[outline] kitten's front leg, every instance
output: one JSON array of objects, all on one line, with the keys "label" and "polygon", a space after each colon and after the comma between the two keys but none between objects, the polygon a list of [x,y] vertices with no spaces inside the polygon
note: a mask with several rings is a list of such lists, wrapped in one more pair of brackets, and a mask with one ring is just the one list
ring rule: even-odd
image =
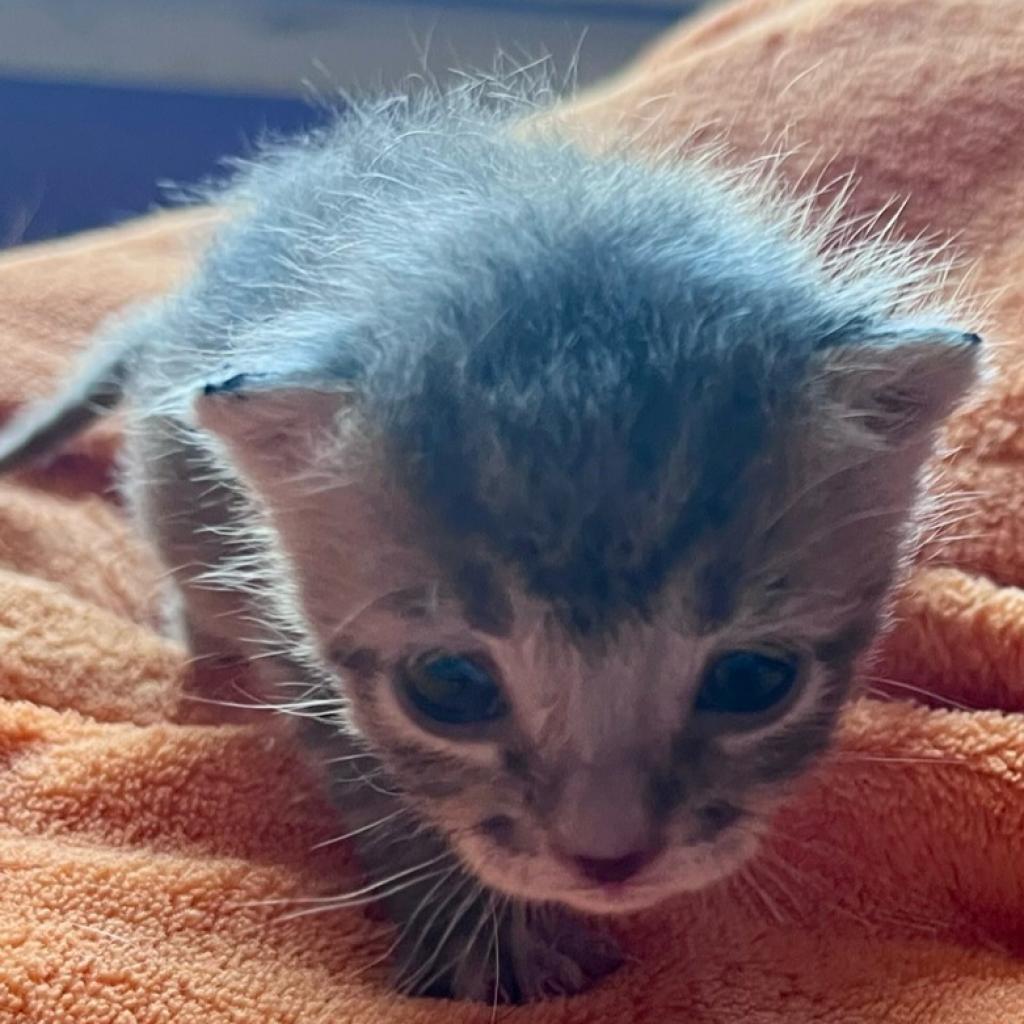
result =
[{"label": "kitten's front leg", "polygon": [[424,885],[419,893],[410,890],[386,902],[401,931],[395,954],[395,986],[407,994],[488,1002],[525,1003],[546,998],[568,996],[585,991],[619,966],[623,960],[614,941],[572,912],[556,905],[519,903],[485,888],[462,871],[438,885]]}]

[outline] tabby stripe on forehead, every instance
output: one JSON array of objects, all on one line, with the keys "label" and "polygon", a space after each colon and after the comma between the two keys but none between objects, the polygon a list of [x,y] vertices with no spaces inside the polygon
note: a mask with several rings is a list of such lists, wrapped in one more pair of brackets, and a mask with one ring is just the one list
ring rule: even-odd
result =
[{"label": "tabby stripe on forehead", "polygon": [[497,580],[494,572],[487,564],[477,561],[464,562],[454,576],[453,583],[457,595],[462,604],[464,617],[472,628],[499,637],[509,636],[515,619],[510,597]]},{"label": "tabby stripe on forehead", "polygon": [[734,615],[742,570],[738,560],[727,556],[704,566],[698,573],[695,582],[696,589],[695,600],[698,618],[704,630],[712,630],[722,626]]}]

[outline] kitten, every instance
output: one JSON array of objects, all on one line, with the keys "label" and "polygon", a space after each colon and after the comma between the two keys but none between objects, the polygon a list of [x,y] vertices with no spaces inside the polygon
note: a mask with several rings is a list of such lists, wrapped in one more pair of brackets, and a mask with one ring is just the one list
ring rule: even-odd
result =
[{"label": "kitten", "polygon": [[973,381],[978,340],[926,305],[928,272],[910,251],[882,241],[836,250],[836,216],[810,230],[808,208],[709,169],[589,154],[551,133],[510,131],[522,107],[480,103],[480,87],[356,108],[333,127],[269,152],[219,199],[233,211],[188,284],[124,325],[56,403],[27,413],[0,440],[0,469],[43,454],[124,395],[129,401],[123,487],[138,522],[174,572],[179,608],[173,625],[196,653],[251,658],[269,694],[310,711],[309,740],[331,770],[333,791],[370,875],[369,886],[338,904],[380,897],[398,925],[396,984],[406,992],[516,1001],[579,991],[616,965],[616,949],[581,918],[632,911],[721,880],[749,859],[774,808],[829,743],[857,658],[875,636],[904,551],[908,520],[938,427]]}]

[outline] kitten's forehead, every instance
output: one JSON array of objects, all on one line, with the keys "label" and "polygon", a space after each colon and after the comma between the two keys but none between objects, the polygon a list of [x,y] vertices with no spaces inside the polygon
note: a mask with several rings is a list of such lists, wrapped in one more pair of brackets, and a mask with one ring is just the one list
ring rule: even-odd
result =
[{"label": "kitten's forehead", "polygon": [[650,194],[625,217],[603,190],[544,199],[516,189],[501,197],[501,209],[469,200],[463,218],[434,221],[421,251],[409,252],[409,274],[374,277],[373,263],[362,270],[373,284],[374,310],[365,313],[367,367],[361,404],[387,450],[384,462],[399,479],[439,565],[483,630],[498,634],[509,629],[509,603],[500,583],[507,572],[532,595],[547,602],[578,638],[612,634],[626,618],[650,618],[669,584],[685,569],[698,629],[731,618],[765,529],[792,487],[807,483],[787,474],[795,452],[819,446],[833,408],[812,398],[815,368],[823,346],[845,344],[866,330],[863,311],[794,270],[793,251],[777,238],[755,242],[774,257],[770,273],[751,259],[750,237]]},{"label": "kitten's forehead", "polygon": [[629,617],[652,618],[668,581],[685,571],[692,613],[707,626],[729,617],[735,603],[742,558],[735,534],[741,522],[751,529],[765,500],[761,472],[775,444],[764,403],[738,380],[720,375],[697,401],[667,400],[656,383],[627,395],[610,394],[605,408],[592,410],[553,439],[550,418],[532,426],[507,422],[499,415],[476,416],[466,409],[465,430],[452,440],[458,452],[438,445],[420,454],[416,473],[409,475],[412,500],[433,522],[433,533],[443,535],[448,553],[464,545],[480,553],[470,559],[445,556],[456,589],[478,613],[482,627],[492,632],[507,629],[508,601],[501,591],[519,585],[552,607],[563,624],[578,637],[599,637]]},{"label": "kitten's forehead", "polygon": [[[415,369],[381,377],[403,380],[402,390],[384,399],[381,415],[414,502],[435,520],[438,530],[480,545],[491,559],[513,567],[532,593],[551,602],[580,635],[598,633],[630,613],[646,614],[679,563],[745,515],[752,497],[750,470],[768,454],[790,397],[795,400],[818,336],[786,306],[786,286],[770,287],[754,274],[741,281],[715,276],[688,257],[652,256],[621,226],[546,226],[550,239],[522,238],[521,252],[496,249],[480,269],[468,266],[458,285],[448,279],[435,306],[449,310],[449,322],[422,294],[423,321],[438,333],[427,348],[417,351]],[[709,607],[729,602],[718,568],[707,577]],[[508,229],[529,236],[535,215]]]}]

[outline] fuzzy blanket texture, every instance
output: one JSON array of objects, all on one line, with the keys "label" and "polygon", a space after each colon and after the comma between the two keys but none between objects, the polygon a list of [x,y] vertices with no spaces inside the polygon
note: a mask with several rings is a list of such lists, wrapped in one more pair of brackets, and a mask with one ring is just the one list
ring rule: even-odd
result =
[{"label": "fuzzy blanket texture", "polygon": [[[951,235],[976,265],[975,287],[990,296],[987,335],[997,369],[991,383],[955,417],[936,485],[960,499],[958,516],[934,535],[898,602],[899,623],[867,682],[874,692],[846,715],[841,747],[803,788],[749,879],[617,923],[631,961],[595,991],[571,1000],[498,1011],[498,1018],[541,1024],[628,1021],[689,1024],[861,1023],[1008,1024],[1024,1020],[1024,590],[1024,131],[1024,18],[1017,0],[757,0],[718,11],[667,36],[615,81],[579,100],[568,116],[591,132],[632,132],[659,148],[700,131],[726,135],[742,159],[785,144],[787,174],[806,180],[856,172],[852,211],[867,213],[905,197],[900,232]],[[190,679],[183,654],[153,629],[160,568],[127,526],[108,489],[118,425],[111,421],[88,434],[44,471],[0,484],[0,1021],[36,1024],[345,1024],[491,1021],[491,1008],[401,999],[389,993],[380,961],[391,940],[388,925],[360,909],[281,920],[284,897],[341,891],[357,883],[356,869],[343,843],[310,849],[343,829],[300,760],[283,721],[231,720],[194,697],[215,692],[217,680]],[[209,214],[167,214],[73,240],[13,252],[0,261],[0,416],[50,388],[100,319],[132,300],[166,289],[188,266]]]}]

